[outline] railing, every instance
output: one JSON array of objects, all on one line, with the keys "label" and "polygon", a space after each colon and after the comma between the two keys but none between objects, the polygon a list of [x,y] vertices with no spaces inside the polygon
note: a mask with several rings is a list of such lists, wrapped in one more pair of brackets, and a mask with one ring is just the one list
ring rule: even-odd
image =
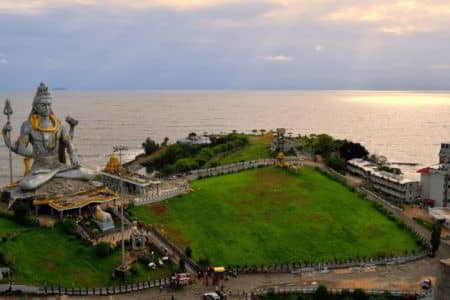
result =
[{"label": "railing", "polygon": [[9,284],[0,285],[0,294],[18,294],[39,295],[43,296],[56,295],[83,296],[108,295],[115,295],[140,291],[151,288],[165,287],[170,285],[171,283],[169,278],[163,278],[161,279],[153,280],[136,283],[114,286],[91,288],[82,287],[74,288],[59,287],[57,286],[43,287]]},{"label": "railing", "polygon": [[[270,293],[279,295],[280,294],[311,294],[315,292],[318,288],[318,286],[309,286],[305,287],[293,286],[288,287],[259,288],[251,292],[251,295],[260,296],[266,295]],[[408,290],[400,290],[378,289],[359,289],[368,295],[381,295],[385,293],[388,293],[394,296],[404,297],[405,296],[410,296],[412,295],[418,297],[414,299],[421,299],[427,296],[427,293],[424,291]],[[347,289],[341,288],[332,288],[326,290],[331,294],[338,294],[347,291],[353,293],[356,289],[351,288]]]}]

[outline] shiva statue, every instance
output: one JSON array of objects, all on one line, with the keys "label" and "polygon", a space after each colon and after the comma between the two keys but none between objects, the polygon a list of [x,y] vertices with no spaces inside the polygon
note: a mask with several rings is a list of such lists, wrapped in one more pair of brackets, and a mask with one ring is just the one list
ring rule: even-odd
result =
[{"label": "shiva statue", "polygon": [[[52,97],[47,87],[44,83],[40,83],[33,101],[31,112],[28,119],[22,124],[19,137],[15,143],[11,143],[10,133],[12,130],[9,120],[2,130],[4,141],[7,147],[13,152],[25,158],[26,175],[20,180],[19,186],[22,191],[33,191],[52,179],[53,177],[57,177],[71,179],[90,180],[94,174],[89,170],[80,167],[80,164],[72,143],[73,131],[77,121],[69,117],[65,120],[70,124],[70,130],[63,126],[52,110]],[[33,162],[30,170],[27,170],[29,162],[32,158]],[[70,164],[66,164],[66,151],[70,160]]]}]

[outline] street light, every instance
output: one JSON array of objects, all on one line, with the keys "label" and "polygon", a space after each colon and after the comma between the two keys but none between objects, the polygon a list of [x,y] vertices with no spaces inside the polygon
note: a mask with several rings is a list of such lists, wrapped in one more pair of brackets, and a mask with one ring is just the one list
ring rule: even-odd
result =
[{"label": "street light", "polygon": [[[123,193],[123,182],[121,179],[120,183],[120,187],[119,192],[121,200],[121,231],[122,239],[121,243],[122,253],[122,266],[124,270],[125,268],[125,256],[124,235],[124,219],[123,208],[124,204]],[[122,151],[125,151],[129,148],[123,145],[117,145],[113,146],[113,152],[119,152],[120,161],[120,165],[122,165]],[[120,171],[119,173],[119,178],[120,176]]]}]

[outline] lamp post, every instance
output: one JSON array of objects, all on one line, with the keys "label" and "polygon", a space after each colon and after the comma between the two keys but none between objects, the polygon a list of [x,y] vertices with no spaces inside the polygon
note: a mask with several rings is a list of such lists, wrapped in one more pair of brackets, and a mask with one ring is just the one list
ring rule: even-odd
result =
[{"label": "lamp post", "polygon": [[[120,181],[120,185],[119,192],[121,200],[121,238],[122,258],[122,264],[121,264],[124,270],[125,268],[125,255],[124,234],[124,219],[123,208],[124,204],[123,195],[123,181]],[[129,149],[126,146],[122,145],[117,145],[113,147],[113,151],[115,152],[119,152],[120,161],[120,165],[122,165],[122,151],[125,151]],[[120,168],[119,170],[119,178],[120,176]]]}]

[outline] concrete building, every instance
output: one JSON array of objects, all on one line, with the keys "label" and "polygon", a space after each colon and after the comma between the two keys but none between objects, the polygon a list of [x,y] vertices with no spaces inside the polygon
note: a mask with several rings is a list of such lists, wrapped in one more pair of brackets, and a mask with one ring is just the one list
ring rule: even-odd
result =
[{"label": "concrete building", "polygon": [[208,145],[212,143],[210,138],[207,136],[194,136],[196,137],[181,139],[177,140],[177,143],[180,144],[200,145]]},{"label": "concrete building", "polygon": [[414,178],[410,178],[400,174],[400,175],[378,170],[378,166],[375,164],[363,159],[352,159],[347,162],[347,167],[348,171],[366,179],[373,189],[391,199],[401,203],[413,203],[417,201],[420,191],[419,181]]},{"label": "concrete building", "polygon": [[439,165],[431,166],[417,170],[421,175],[420,181],[421,189],[421,198],[426,202],[438,207],[445,207],[449,206],[450,196],[448,192],[450,183],[449,181],[450,159],[450,144],[442,142],[439,154]]},{"label": "concrete building", "polygon": [[441,165],[432,166],[428,167],[418,170],[421,176],[420,180],[421,190],[420,195],[423,201],[437,207],[447,207],[450,199],[450,196],[448,192],[449,186],[449,174],[448,170],[445,165],[439,164]]}]

